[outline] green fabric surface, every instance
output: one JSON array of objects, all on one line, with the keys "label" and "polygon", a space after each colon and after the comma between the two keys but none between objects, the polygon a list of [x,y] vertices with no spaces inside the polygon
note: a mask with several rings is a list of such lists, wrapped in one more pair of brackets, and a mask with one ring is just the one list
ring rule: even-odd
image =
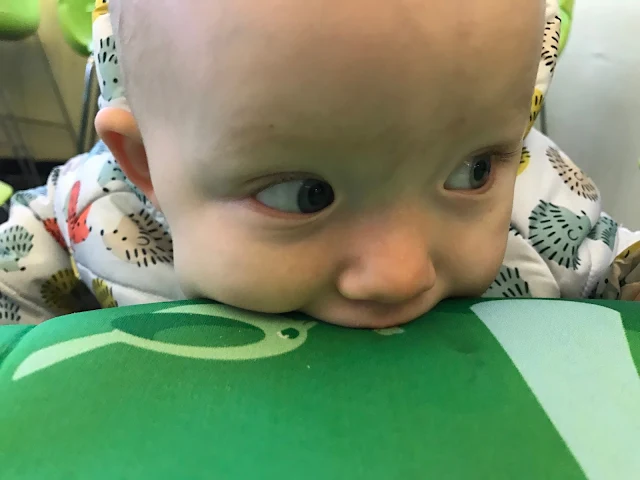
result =
[{"label": "green fabric surface", "polygon": [[[622,302],[596,303],[533,300],[499,301],[448,301],[414,322],[400,328],[376,332],[345,329],[316,322],[302,315],[274,316],[254,314],[211,303],[193,301],[113,309],[57,318],[36,327],[0,327],[0,352],[5,351],[0,369],[0,467],[4,479],[300,479],[470,479],[615,478],[638,461],[624,453],[629,440],[640,440],[634,404],[640,361],[640,306]],[[580,391],[581,385],[594,390],[603,409],[564,423],[553,408]],[[530,365],[559,380],[554,371],[568,368],[566,387],[546,388]],[[612,412],[632,427],[617,427],[615,421],[600,425],[595,417]],[[590,433],[581,446],[580,428]],[[557,358],[562,361],[548,368],[544,362]],[[613,442],[613,454],[604,446]]]}]

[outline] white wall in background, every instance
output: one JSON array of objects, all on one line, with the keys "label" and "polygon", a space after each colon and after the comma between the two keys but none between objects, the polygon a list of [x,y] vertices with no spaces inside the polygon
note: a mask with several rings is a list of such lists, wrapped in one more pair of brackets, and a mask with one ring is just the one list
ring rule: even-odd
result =
[{"label": "white wall in background", "polygon": [[596,181],[603,195],[606,211],[632,229],[640,229],[640,134],[640,0],[576,0],[574,26],[569,43],[560,62],[547,105],[549,135]]}]

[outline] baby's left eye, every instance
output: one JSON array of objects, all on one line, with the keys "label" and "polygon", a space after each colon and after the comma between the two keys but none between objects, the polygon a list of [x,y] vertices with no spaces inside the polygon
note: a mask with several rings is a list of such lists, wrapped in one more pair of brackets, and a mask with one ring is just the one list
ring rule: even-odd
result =
[{"label": "baby's left eye", "polygon": [[445,183],[445,188],[449,190],[476,190],[482,188],[490,180],[493,157],[492,153],[487,153],[478,155],[465,162],[454,171],[449,177]]},{"label": "baby's left eye", "polygon": [[301,179],[288,181],[273,185],[261,191],[255,196],[256,200],[266,206],[278,211],[289,213],[306,214],[312,214],[317,213],[327,208],[333,204],[335,198],[333,189],[328,183],[321,180],[313,179]]}]

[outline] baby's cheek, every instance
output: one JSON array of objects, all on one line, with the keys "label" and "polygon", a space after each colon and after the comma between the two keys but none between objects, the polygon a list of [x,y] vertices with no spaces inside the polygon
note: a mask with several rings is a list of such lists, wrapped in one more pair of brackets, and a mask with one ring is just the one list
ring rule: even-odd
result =
[{"label": "baby's cheek", "polygon": [[493,217],[487,217],[481,222],[467,226],[465,230],[451,235],[452,240],[447,251],[447,256],[442,262],[447,270],[446,278],[452,289],[455,296],[480,296],[485,292],[496,277],[503,261],[507,242],[510,215],[502,213]]},{"label": "baby's cheek", "polygon": [[224,234],[200,236],[194,232],[183,234],[174,231],[174,245],[175,267],[182,289],[188,297],[208,298],[241,308],[272,313],[280,313],[299,309],[317,292],[322,289],[323,276],[322,267],[315,264],[314,255],[299,255],[295,249],[288,250],[282,247],[269,247],[256,243],[253,239],[234,235],[228,231]]},{"label": "baby's cheek", "polygon": [[454,273],[454,277],[450,279],[453,290],[453,296],[465,296],[474,297],[481,296],[489,287],[497,275],[502,262],[503,254],[496,248],[492,247],[488,249],[471,249],[463,252],[452,270]]}]

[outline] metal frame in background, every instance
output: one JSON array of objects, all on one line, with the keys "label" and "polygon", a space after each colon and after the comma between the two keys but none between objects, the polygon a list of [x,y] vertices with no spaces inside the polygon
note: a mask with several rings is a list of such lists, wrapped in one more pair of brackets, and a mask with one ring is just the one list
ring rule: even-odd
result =
[{"label": "metal frame in background", "polygon": [[[96,132],[94,128],[90,128],[90,118],[95,117],[98,99],[98,95],[99,89],[94,79],[98,80],[95,69],[95,59],[91,53],[87,59],[87,63],[85,69],[83,98],[83,102],[80,126],[80,130],[77,139],[77,154],[85,153],[88,149],[92,147],[96,140]],[[87,145],[87,133],[89,130],[89,145]]]},{"label": "metal frame in background", "polygon": [[41,180],[36,168],[35,160],[25,142],[16,118],[11,109],[4,90],[0,84],[0,103],[2,107],[7,113],[0,116],[0,128],[3,132],[7,142],[11,149],[12,154],[18,163],[23,175],[31,182],[37,185]]},{"label": "metal frame in background", "polygon": [[545,104],[543,104],[540,114],[540,131],[546,136],[548,136],[548,121],[547,110]]},{"label": "metal frame in background", "polygon": [[35,159],[25,141],[20,128],[20,124],[27,124],[48,126],[63,129],[68,133],[74,145],[78,145],[78,137],[66,106],[43,44],[38,34],[34,34],[34,38],[41,58],[45,66],[56,102],[63,117],[63,122],[52,122],[16,116],[12,109],[5,90],[0,84],[0,103],[6,113],[0,116],[0,121],[2,129],[11,147],[12,153],[18,161],[23,174],[37,187],[42,181],[35,165]]}]

